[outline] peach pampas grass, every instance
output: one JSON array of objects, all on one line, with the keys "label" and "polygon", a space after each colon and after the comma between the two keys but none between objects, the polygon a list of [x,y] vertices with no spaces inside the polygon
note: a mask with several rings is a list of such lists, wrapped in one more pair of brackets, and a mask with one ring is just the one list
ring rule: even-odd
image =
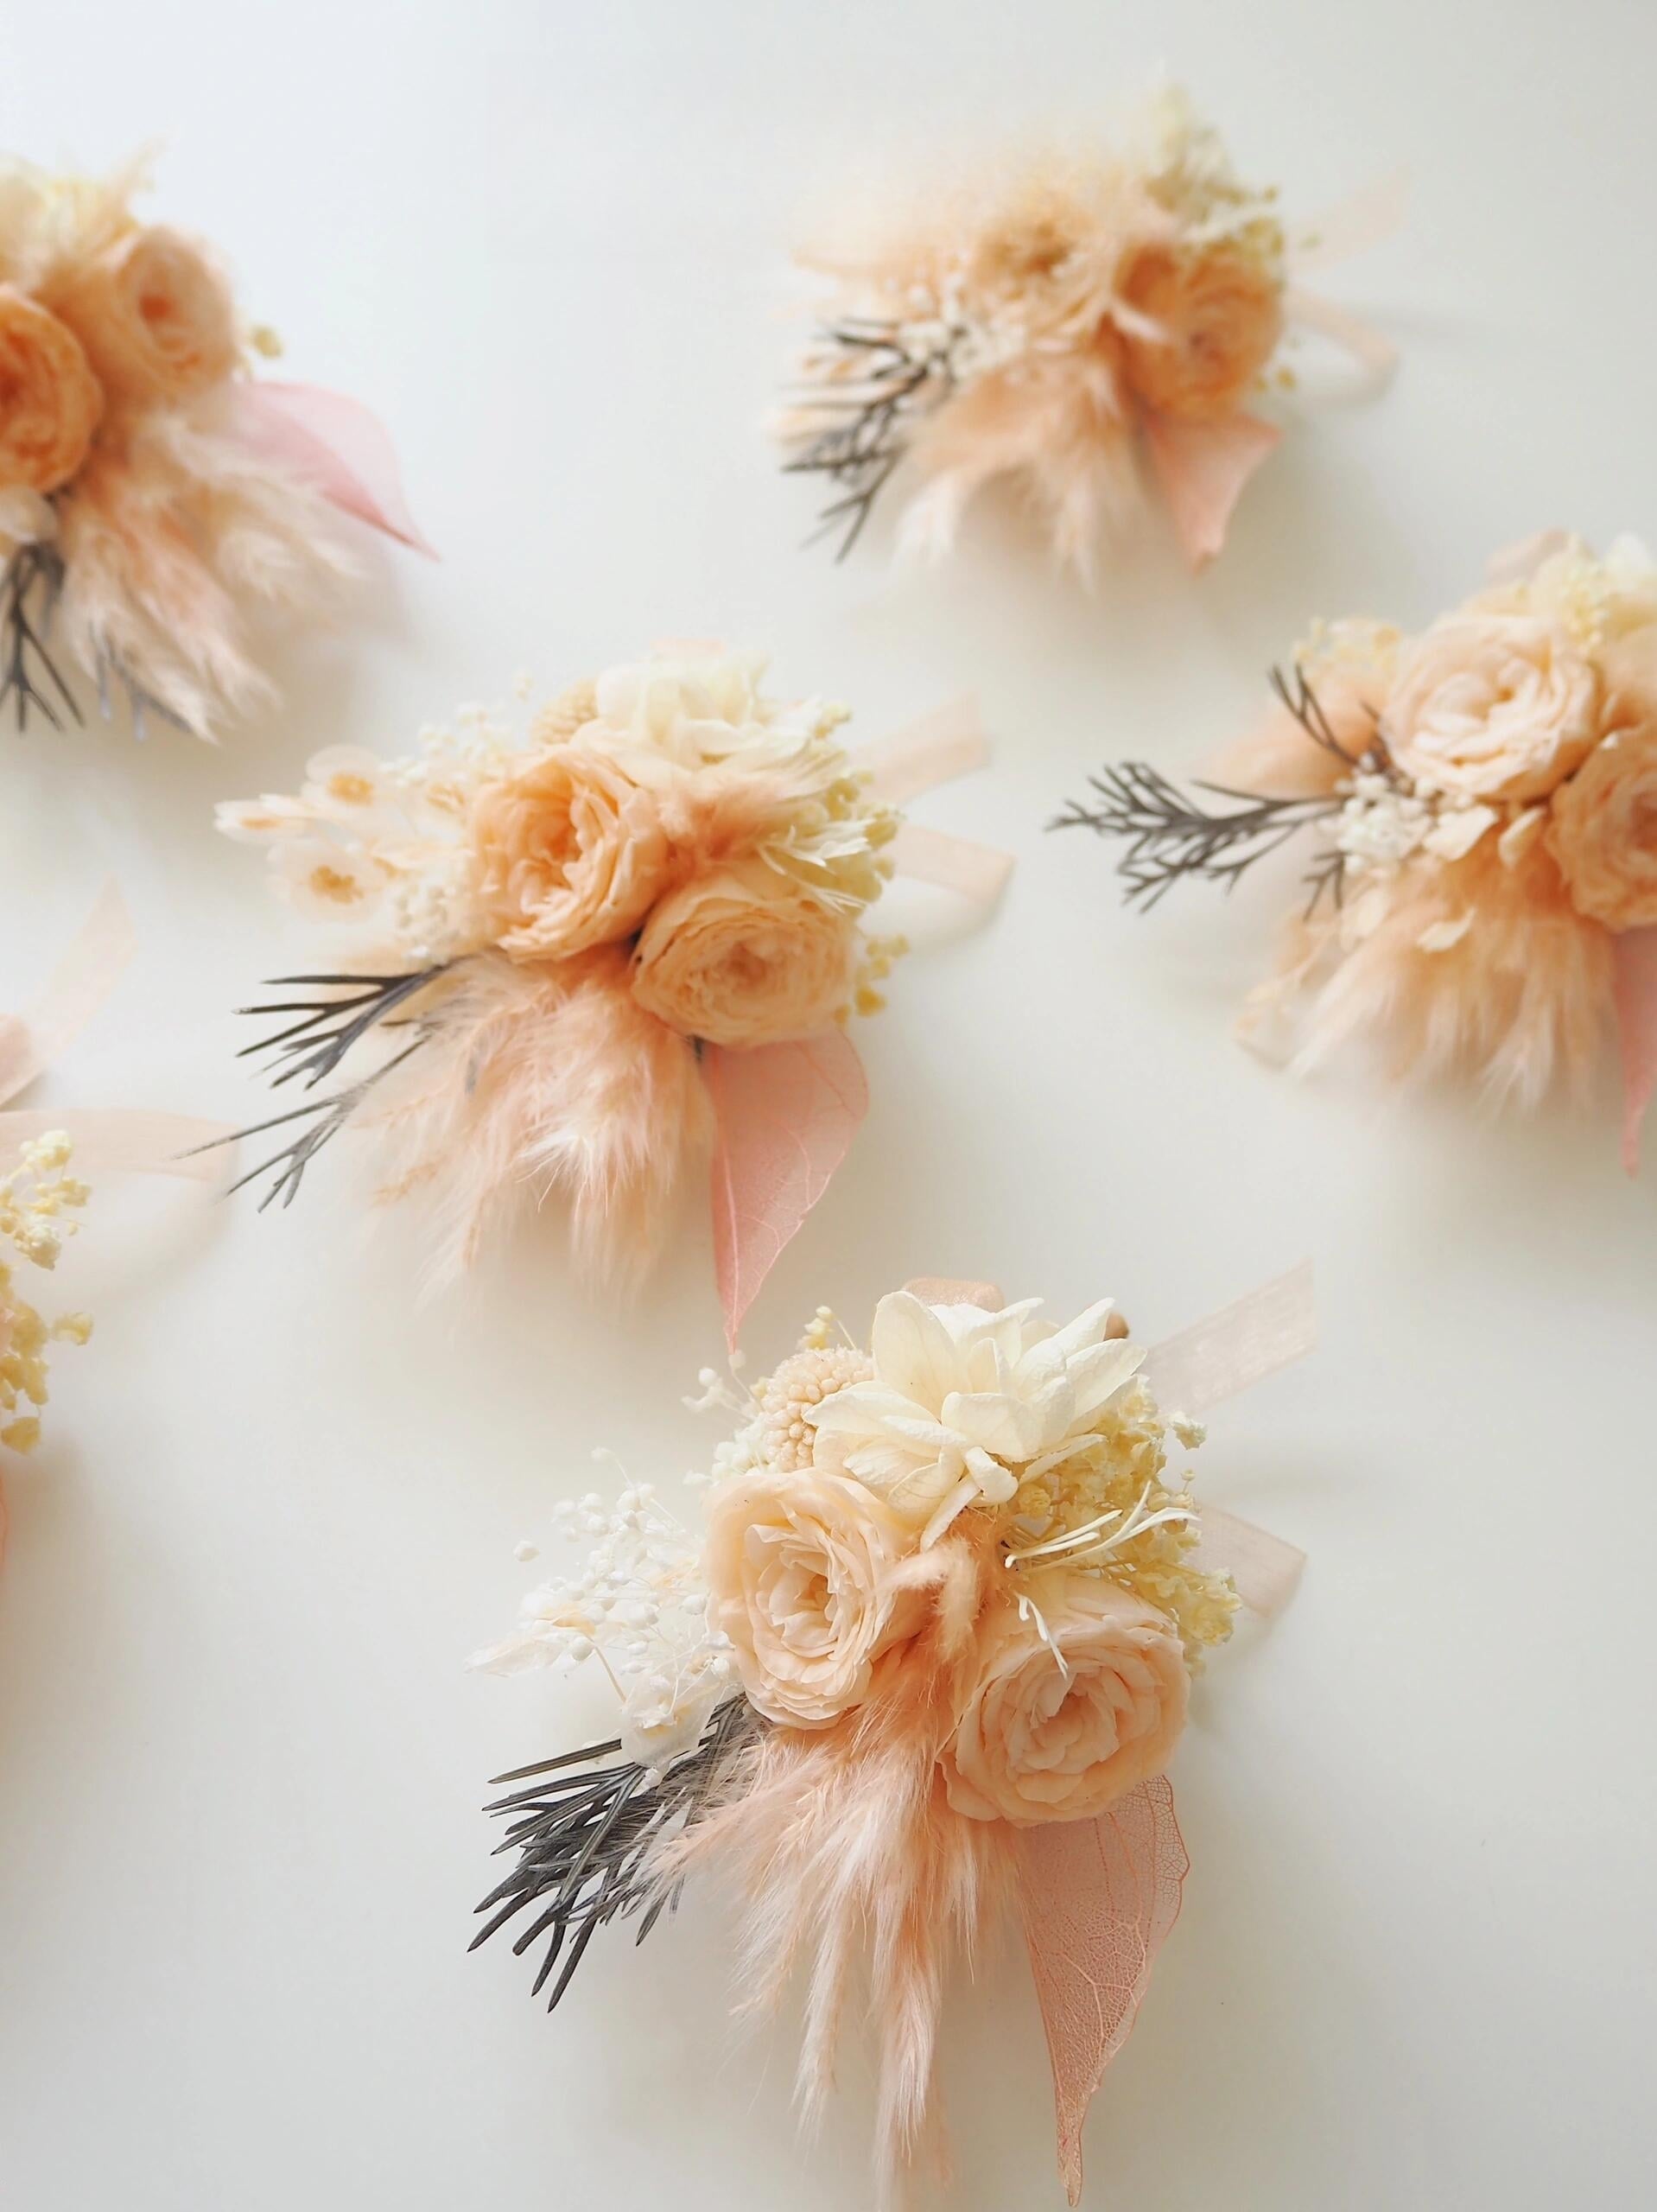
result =
[{"label": "peach pampas grass", "polygon": [[734,1868],[746,1900],[736,1974],[739,2013],[776,2008],[797,1967],[806,1969],[805,2022],[796,2092],[805,2120],[816,2120],[833,2087],[836,2042],[860,1955],[864,1955],[867,2012],[878,2062],[877,2175],[880,2203],[891,2203],[900,2174],[922,2160],[943,2167],[943,2134],[936,2110],[935,2056],[946,1970],[957,1955],[970,1962],[1012,1897],[1015,1866],[1006,1827],[962,1817],[949,1804],[936,1769],[939,1748],[955,1722],[955,1688],[974,1650],[989,1558],[984,1542],[960,1535],[906,1560],[898,1573],[932,1599],[927,1628],[884,1661],[878,1696],[823,1732],[769,1728],[741,1757],[723,1801],[667,1848],[657,1871],[669,1882],[695,1868]]},{"label": "peach pampas grass", "polygon": [[[1244,1025],[1273,1003],[1298,1000],[1293,1070],[1308,1072],[1349,1040],[1368,1038],[1381,1045],[1394,1077],[1423,1079],[1457,1074],[1477,1077],[1494,1101],[1535,1107],[1556,1081],[1579,1101],[1589,1096],[1612,1007],[1612,939],[1572,908],[1556,864],[1540,847],[1510,868],[1485,843],[1456,863],[1409,865],[1387,889],[1379,920],[1355,942],[1343,942],[1340,916],[1292,925],[1279,977],[1254,995]],[[1423,949],[1424,934],[1456,926],[1470,912],[1477,920],[1443,950]]]},{"label": "peach pampas grass", "polygon": [[327,584],[355,575],[355,565],[337,543],[322,497],[261,462],[219,423],[216,398],[194,408],[146,416],[119,443],[96,453],[61,503],[59,538],[66,568],[60,614],[71,649],[91,669],[116,668],[140,704],[149,703],[205,739],[220,716],[259,702],[274,689],[253,659],[242,598],[293,613],[312,604]]},{"label": "peach pampas grass", "polygon": [[405,1163],[383,1194],[396,1198],[422,1185],[434,1190],[441,1225],[432,1270],[433,1287],[452,1280],[474,1262],[486,1238],[526,1182],[568,1195],[577,1257],[594,1275],[635,1282],[659,1246],[685,1157],[707,1141],[708,1109],[691,1044],[644,1012],[630,992],[625,951],[608,946],[552,968],[528,968],[492,952],[467,963],[461,980],[432,1008],[432,1033],[416,1065],[420,1079],[362,1118],[386,1127],[401,1141]]}]

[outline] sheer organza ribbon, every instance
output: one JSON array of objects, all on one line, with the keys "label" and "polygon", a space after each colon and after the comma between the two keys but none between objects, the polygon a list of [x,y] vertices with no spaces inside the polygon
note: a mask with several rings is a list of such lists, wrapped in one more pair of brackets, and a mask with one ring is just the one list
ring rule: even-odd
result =
[{"label": "sheer organza ribbon", "polygon": [[[1167,1777],[1157,1775],[1123,1795],[1097,1820],[1044,1824],[1013,1834],[1021,1916],[1053,2074],[1059,2172],[1072,2205],[1079,2203],[1082,2183],[1082,2130],[1088,2109],[1108,2065],[1129,2038],[1159,1948],[1178,1918],[1188,1863]],[[1163,1408],[1188,1414],[1213,1407],[1306,1354],[1316,1340],[1312,1269],[1308,1262],[1150,1351],[1144,1370]],[[1268,1617],[1287,1601],[1304,1565],[1304,1553],[1251,1523],[1203,1505],[1199,1560],[1230,1573],[1245,1605]],[[920,1278],[907,1287],[936,1302],[971,1303],[995,1310],[1004,1300],[994,1284]]]},{"label": "sheer organza ribbon", "polygon": [[[133,955],[135,940],[130,920],[117,887],[109,882],[52,974],[36,1002],[22,1015],[0,1014],[0,1108],[54,1063],[105,1002]],[[234,1133],[232,1125],[165,1114],[120,1109],[0,1110],[0,1148],[8,1153],[48,1131],[65,1130],[74,1145],[77,1167],[164,1173],[195,1180],[210,1180],[218,1172],[213,1160],[179,1157],[186,1146],[220,1142]]]},{"label": "sheer organza ribbon", "polygon": [[[766,1277],[843,1160],[868,1108],[867,1083],[855,1046],[842,1027],[808,1040],[742,1051],[704,1046],[702,1065],[714,1120],[712,1191],[715,1271],[729,1349],[734,1349],[742,1320]],[[906,801],[987,763],[989,750],[974,698],[963,696],[930,712],[873,747],[863,756],[879,795],[894,804]],[[968,841],[905,823],[892,849],[898,871],[951,891],[986,908],[998,897],[1013,865],[1011,855]]]}]

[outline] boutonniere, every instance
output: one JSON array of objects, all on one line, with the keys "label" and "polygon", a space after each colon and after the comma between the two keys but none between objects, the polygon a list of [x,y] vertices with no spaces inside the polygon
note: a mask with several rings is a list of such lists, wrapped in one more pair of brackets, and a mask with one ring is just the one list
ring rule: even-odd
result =
[{"label": "boutonniere", "polygon": [[1587,1096],[1610,1031],[1618,1033],[1624,1074],[1623,1157],[1633,1173],[1641,1119],[1657,1079],[1657,566],[1636,540],[1622,538],[1600,560],[1580,539],[1554,531],[1499,556],[1488,587],[1415,635],[1368,619],[1322,625],[1276,679],[1278,712],[1222,759],[1209,780],[1184,791],[1143,760],[1108,766],[1055,826],[1085,826],[1122,846],[1118,866],[1129,898],[1148,907],[1184,879],[1229,885],[1287,842],[1307,851],[1305,897],[1286,932],[1274,977],[1250,998],[1244,1033],[1267,1045],[1279,1029],[1299,1071],[1356,1038],[1378,1043],[1397,1076],[1468,1076],[1494,1099],[1533,1106],[1553,1087]]},{"label": "boutonniere", "polygon": [[32,714],[54,725],[83,719],[66,666],[89,680],[106,717],[124,705],[138,734],[154,715],[206,738],[271,690],[256,658],[253,619],[263,610],[295,614],[323,601],[355,568],[334,524],[341,512],[429,552],[403,503],[388,437],[367,410],[341,395],[257,374],[255,361],[281,349],[272,333],[244,321],[216,252],[185,232],[143,222],[132,207],[145,167],[136,162],[107,180],[52,175],[14,162],[0,166],[0,701],[25,728]]},{"label": "boutonniere", "polygon": [[1304,289],[1303,276],[1386,235],[1399,220],[1399,187],[1379,188],[1317,226],[1290,224],[1273,192],[1241,181],[1219,136],[1172,87],[1152,100],[1121,148],[1002,155],[882,199],[878,213],[860,222],[848,217],[797,257],[826,297],[778,429],[789,450],[785,466],[828,486],[822,526],[848,552],[889,484],[908,496],[900,532],[905,547],[936,555],[952,546],[966,508],[984,488],[1001,482],[1034,505],[1061,560],[1088,575],[1102,539],[1120,537],[1138,512],[1148,479],[1193,567],[1219,553],[1236,499],[1281,435],[1256,403],[1295,385],[1294,347],[1307,333],[1335,341],[1378,378],[1392,367],[1393,348],[1359,320]]},{"label": "boutonniere", "polygon": [[798,2098],[808,2119],[828,2094],[841,2019],[854,1983],[864,1997],[879,2075],[880,2202],[906,2167],[943,2163],[934,2062],[948,1967],[974,1956],[1004,1915],[1022,1923],[1053,2061],[1060,2171],[1073,2203],[1082,2190],[1082,2122],[1101,2075],[1130,2032],[1188,1871],[1166,1770],[1182,1738],[1192,1676],[1229,1635],[1240,1604],[1270,1613],[1288,1596],[1302,1560],[1293,1548],[1196,1499],[1188,1465],[1211,1407],[1311,1348],[1311,1274],[1305,1269],[1148,1351],[1107,1299],[1063,1324],[985,1285],[924,1281],[879,1301],[867,1347],[820,1310],[797,1351],[752,1387],[704,1370],[702,1404],[727,1410],[735,1429],[702,1478],[702,1509],[682,1517],[650,1483],[562,1503],[556,1516],[584,1557],[526,1598],[518,1630],[474,1662],[500,1673],[597,1661],[622,1697],[616,1736],[498,1777],[513,1866],[480,1905],[479,1943],[509,1926],[556,2006],[594,1938],[613,1923],[643,1940],[693,1875],[719,1870],[740,1885],[745,1909],[732,2004],[740,2013],[772,2007],[797,1971],[806,1987]]},{"label": "boutonniere", "polygon": [[716,1268],[731,1339],[765,1274],[842,1160],[867,1105],[852,1025],[886,1005],[883,985],[905,944],[873,925],[888,879],[903,869],[987,904],[1011,866],[1005,856],[904,821],[899,804],[987,757],[971,702],[945,709],[860,756],[841,741],[848,710],[820,698],[779,700],[763,689],[763,657],[688,644],[574,686],[530,721],[474,713],[404,762],[340,747],[314,758],[301,792],[220,807],[221,829],[268,848],[274,885],[295,906],[351,930],[342,970],[279,978],[269,1014],[276,1083],[321,1094],[253,1128],[287,1130],[281,1150],[244,1179],[266,1179],[263,1203],[291,1201],[319,1151],[345,1128],[371,1128],[390,1147],[391,1195],[423,1191],[436,1201],[435,1276],[463,1269],[507,1211],[557,1192],[568,1199],[576,1257],[594,1276],[636,1280],[662,1247],[681,1180],[694,1160],[711,1158]]}]

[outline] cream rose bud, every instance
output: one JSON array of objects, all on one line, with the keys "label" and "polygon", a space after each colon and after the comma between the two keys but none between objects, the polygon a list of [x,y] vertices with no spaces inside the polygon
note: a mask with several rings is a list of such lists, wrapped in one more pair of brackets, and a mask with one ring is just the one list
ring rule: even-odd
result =
[{"label": "cream rose bud", "polygon": [[1064,1665],[1032,1623],[1021,1620],[1011,1605],[990,1617],[981,1632],[981,1675],[942,1761],[945,1787],[953,1808],[967,1816],[1025,1826],[1095,1817],[1136,1783],[1164,1768],[1183,1730],[1188,1699],[1189,1674],[1178,1636],[1167,1617],[1108,1579],[1073,1572],[1044,1578],[1027,1593],[1039,1608]]},{"label": "cream rose bud", "polygon": [[720,1046],[741,1048],[804,1039],[823,1032],[851,1000],[855,926],[847,915],[814,898],[763,861],[747,858],[690,883],[657,906],[640,937],[633,981],[639,1003],[675,1031]]},{"label": "cream rose bud", "polygon": [[519,961],[561,957],[630,935],[638,926],[670,877],[671,856],[656,798],[635,784],[607,754],[571,741],[528,757],[519,768],[482,788],[472,810],[472,838],[479,900],[505,951]]},{"label": "cream rose bud", "polygon": [[0,285],[0,493],[49,493],[74,476],[85,459],[102,410],[103,394],[83,348],[72,330],[39,302],[10,286]]},{"label": "cream rose bud", "polygon": [[153,404],[181,401],[228,378],[241,359],[234,310],[227,285],[198,246],[171,229],[155,227],[130,231],[54,288],[53,304],[75,331],[111,397]]},{"label": "cream rose bud", "polygon": [[1470,614],[1444,617],[1422,635],[1400,659],[1396,683],[1382,715],[1381,730],[1398,765],[1423,789],[1479,798],[1521,801],[1545,797],[1584,760],[1598,734],[1599,680],[1595,669],[1559,624],[1528,614]]},{"label": "cream rose bud", "polygon": [[778,1725],[823,1728],[867,1697],[880,1656],[916,1632],[925,1605],[919,1594],[894,1586],[896,1568],[911,1543],[904,1525],[871,1491],[849,1478],[805,1469],[793,1474],[734,1477],[710,1497],[704,1569],[710,1592],[709,1621],[729,1638],[742,1686],[755,1708]]}]

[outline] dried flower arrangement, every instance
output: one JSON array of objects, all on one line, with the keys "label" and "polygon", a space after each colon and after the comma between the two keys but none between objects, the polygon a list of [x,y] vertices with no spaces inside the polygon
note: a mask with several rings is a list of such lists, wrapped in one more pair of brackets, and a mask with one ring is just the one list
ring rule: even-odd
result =
[{"label": "dried flower arrangement", "polygon": [[378,931],[347,971],[277,979],[285,997],[246,1011],[283,1018],[283,1027],[249,1051],[276,1053],[276,1083],[316,1087],[375,1034],[394,1049],[342,1088],[245,1132],[284,1126],[300,1132],[244,1180],[270,1176],[263,1202],[291,1202],[316,1154],[346,1126],[376,1126],[400,1151],[388,1196],[424,1189],[439,1202],[438,1279],[469,1265],[501,1215],[527,1195],[568,1194],[577,1257],[596,1274],[636,1278],[659,1249],[684,1167],[712,1145],[716,1261],[729,1333],[845,1154],[867,1102],[847,1016],[873,1011],[901,941],[869,933],[867,916],[897,868],[988,899],[1006,876],[1004,856],[902,824],[895,803],[981,761],[987,751],[968,702],[857,760],[838,740],[848,710],[816,699],[782,702],[761,690],[761,657],[681,644],[574,687],[535,715],[529,731],[477,710],[454,732],[429,732],[421,757],[390,764],[356,747],[317,755],[301,793],[221,806],[219,824],[232,836],[267,845],[276,888],[307,912]]},{"label": "dried flower arrangement", "polygon": [[1345,620],[1319,626],[1276,684],[1281,711],[1232,751],[1194,798],[1141,762],[1108,767],[1053,826],[1084,826],[1126,845],[1119,867],[1129,899],[1150,906],[1182,878],[1229,884],[1282,843],[1308,830],[1317,839],[1304,911],[1291,925],[1274,978],[1250,998],[1245,1033],[1272,1015],[1288,1023],[1297,1070],[1310,1069],[1349,1039],[1368,1035],[1388,1046],[1397,1074],[1470,1073],[1495,1097],[1533,1105],[1555,1084],[1586,1094],[1614,1024],[1619,1032],[1624,1076],[1624,1160],[1635,1170],[1640,1125],[1657,1078],[1657,563],[1628,537],[1600,560],[1579,538],[1552,531],[1498,557],[1487,588],[1413,638],[1378,621]]},{"label": "dried flower arrangement", "polygon": [[556,2005],[599,1928],[631,1920],[641,1942],[696,1871],[733,1870],[746,1896],[737,2009],[774,2005],[797,1966],[809,1983],[798,2093],[808,2118],[826,2099],[849,1985],[861,1974],[880,2073],[878,2164],[883,2202],[905,2168],[943,2160],[933,2066],[947,1963],[973,1956],[1005,1912],[1021,1915],[1053,2060],[1061,2171],[1073,2202],[1081,2196],[1082,2119],[1106,2066],[1130,2033],[1158,1948],[1178,1912],[1186,1863],[1164,1768],[1183,1731],[1191,1675],[1230,1631],[1239,1602],[1271,1612],[1292,1589],[1301,1555],[1233,1516],[1199,1510],[1170,1454],[1203,1441],[1197,1414],[1311,1348],[1311,1274],[1305,1268],[1147,1354],[1107,1300],[1062,1327],[985,1286],[926,1281],[880,1300],[867,1351],[821,1309],[794,1353],[752,1389],[704,1370],[700,1405],[727,1408],[740,1426],[714,1455],[700,1532],[683,1529],[650,1483],[629,1483],[612,1510],[594,1493],[556,1510],[566,1535],[593,1546],[581,1567],[530,1594],[516,1633],[473,1662],[503,1674],[596,1659],[622,1699],[616,1738],[498,1777],[513,1868],[477,1909],[488,1918],[474,1945],[524,1916],[516,1952],[545,1942],[535,1983]]},{"label": "dried flower arrangement", "polygon": [[1140,506],[1140,464],[1148,467],[1188,559],[1198,567],[1220,551],[1235,501],[1280,434],[1250,409],[1260,391],[1295,381],[1281,350],[1295,329],[1319,332],[1378,372],[1391,367],[1392,349],[1365,325],[1298,287],[1300,274],[1384,235],[1397,219],[1395,187],[1370,194],[1320,229],[1292,236],[1278,213],[1275,194],[1241,184],[1219,138],[1178,89],[1166,88],[1149,104],[1121,152],[1054,153],[984,164],[893,217],[887,200],[869,225],[848,224],[798,257],[833,292],[799,366],[797,394],[776,426],[789,449],[788,470],[822,479],[830,490],[822,526],[848,552],[886,486],[901,469],[922,480],[904,515],[902,543],[926,554],[947,551],[975,495],[998,479],[1029,495],[1062,560],[1089,574],[1101,535],[1120,535]]},{"label": "dried flower arrangement", "polygon": [[54,726],[83,715],[54,653],[59,645],[93,683],[106,718],[119,696],[140,735],[151,715],[205,737],[270,690],[255,662],[248,616],[257,606],[296,613],[354,571],[330,518],[343,511],[427,551],[403,505],[387,438],[366,410],[338,394],[251,377],[249,356],[280,350],[271,333],[241,323],[225,278],[210,249],[168,227],[143,225],[131,210],[146,165],[134,162],[106,180],[51,175],[12,160],[0,165],[0,709],[10,702],[22,728],[33,710]]}]

